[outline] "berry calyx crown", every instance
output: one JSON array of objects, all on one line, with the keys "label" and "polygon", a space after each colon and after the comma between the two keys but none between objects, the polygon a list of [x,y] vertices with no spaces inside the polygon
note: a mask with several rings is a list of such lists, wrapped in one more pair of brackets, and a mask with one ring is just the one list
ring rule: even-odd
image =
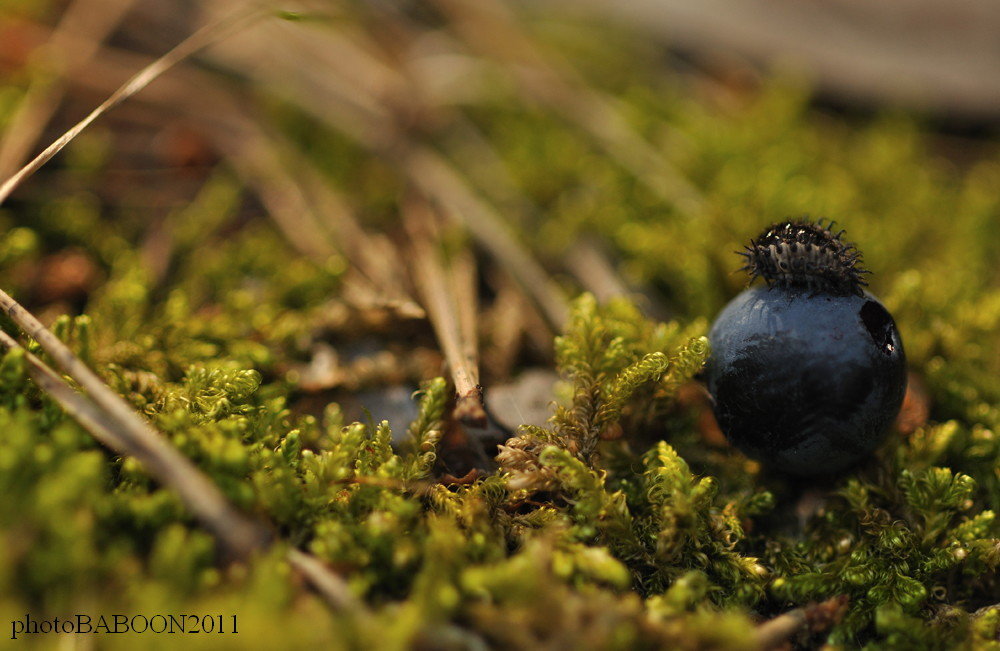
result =
[{"label": "berry calyx crown", "polygon": [[861,267],[862,255],[852,243],[842,240],[843,230],[834,232],[835,221],[824,225],[822,221],[790,220],[774,224],[766,229],[738,254],[746,258],[746,265],[741,268],[750,274],[750,282],[761,276],[769,286],[804,288],[816,293],[823,292],[839,295],[855,294],[861,295],[866,284],[861,277],[869,272]]}]

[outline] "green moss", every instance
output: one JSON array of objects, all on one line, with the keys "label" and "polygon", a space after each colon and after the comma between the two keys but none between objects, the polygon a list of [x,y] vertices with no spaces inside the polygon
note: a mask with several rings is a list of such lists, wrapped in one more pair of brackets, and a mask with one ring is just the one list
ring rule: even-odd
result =
[{"label": "green moss", "polygon": [[[553,349],[565,391],[546,427],[523,426],[501,451],[499,470],[466,486],[436,484],[432,475],[448,422],[450,388],[442,378],[405,377],[421,388],[414,422],[347,423],[335,404],[320,416],[301,408],[297,369],[319,338],[350,348],[361,338],[330,319],[347,267],[339,256],[321,263],[300,259],[266,220],[245,218],[244,190],[227,169],[216,169],[194,199],[169,216],[174,244],[164,278],[146,265],[139,242],[148,216],[123,201],[108,206],[81,188],[50,199],[29,196],[0,214],[0,275],[5,289],[31,302],[34,269],[48,253],[72,246],[87,253],[104,276],[78,315],[55,318],[53,329],[239,506],[272,524],[282,542],[310,550],[342,574],[373,612],[366,620],[331,614],[293,578],[278,549],[248,565],[227,565],[174,495],[152,482],[138,464],[101,448],[28,381],[21,352],[0,361],[0,615],[217,611],[240,615],[240,648],[474,646],[581,648],[746,648],[757,621],[835,595],[851,598],[845,618],[812,642],[883,648],[996,648],[1000,625],[1000,520],[1000,283],[996,143],[960,166],[937,154],[935,136],[904,114],[851,119],[826,115],[811,106],[808,93],[788,81],[772,81],[734,109],[666,86],[656,71],[635,65],[637,53],[618,32],[587,42],[578,25],[540,30],[579,57],[599,57],[584,73],[621,101],[626,117],[701,191],[705,207],[694,215],[656,197],[587,137],[556,116],[511,100],[467,110],[534,211],[511,210],[510,220],[552,268],[580,236],[597,233],[614,246],[624,278],[656,289],[673,319],[656,323],[626,299],[602,305],[562,278],[579,298]],[[707,320],[743,286],[733,251],[766,222],[805,213],[836,218],[865,253],[874,288],[899,321],[912,371],[927,384],[931,419],[908,435],[895,434],[873,462],[821,488],[821,506],[796,514],[801,490],[701,436],[697,408],[676,397],[707,357]],[[378,225],[393,225],[404,183],[382,162],[274,101],[275,120]],[[69,173],[96,184],[104,160],[98,137],[66,160]],[[13,109],[17,87],[0,87],[0,123]],[[152,640],[101,639],[110,647]],[[446,133],[434,145],[453,155]],[[472,166],[470,180],[490,178]]]}]

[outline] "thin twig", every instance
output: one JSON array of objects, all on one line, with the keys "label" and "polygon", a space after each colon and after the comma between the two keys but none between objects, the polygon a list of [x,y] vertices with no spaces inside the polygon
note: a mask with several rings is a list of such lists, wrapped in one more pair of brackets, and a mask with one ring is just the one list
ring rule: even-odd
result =
[{"label": "thin twig", "polygon": [[[365,232],[347,203],[306,159],[280,135],[266,129],[243,109],[235,95],[213,83],[212,79],[194,69],[182,68],[143,94],[144,101],[183,114],[198,126],[246,184],[255,191],[279,230],[293,247],[318,263],[323,264],[335,253],[342,255],[352,264],[345,281],[345,294],[357,299],[359,308],[385,308],[405,319],[424,318],[423,310],[405,290],[398,252],[383,234]],[[81,69],[82,75],[69,81],[99,92],[113,92],[106,80],[114,78],[120,70],[142,67],[149,63],[144,57],[106,46],[100,50],[100,56]]]},{"label": "thin twig", "polygon": [[[246,560],[270,546],[273,538],[267,528],[238,511],[207,476],[171,445],[30,313],[0,289],[0,308],[32,338],[36,340],[57,365],[80,385],[84,393],[77,393],[37,357],[25,352],[31,376],[97,439],[116,451],[135,457],[153,478],[176,491],[182,501],[219,542],[220,546],[235,558]],[[135,75],[85,118],[68,131],[0,187],[0,205],[19,184],[42,166],[102,114],[136,93],[173,66],[200,49],[232,33],[251,19],[264,15],[260,8],[253,7],[230,16],[200,30]],[[286,559],[298,570],[333,608],[362,613],[363,609],[353,597],[345,583],[319,560],[292,547]],[[22,347],[8,334],[0,332],[0,345],[10,349]]]},{"label": "thin twig", "polygon": [[796,636],[806,633],[814,635],[829,629],[842,620],[847,610],[849,600],[846,595],[840,595],[819,603],[811,603],[804,607],[791,610],[761,624],[755,630],[755,640],[758,648],[764,651],[777,647],[786,646]]},{"label": "thin twig", "polygon": [[406,175],[424,194],[433,199],[450,219],[463,225],[482,247],[494,257],[515,279],[526,294],[532,298],[549,322],[556,330],[561,331],[568,319],[568,302],[564,293],[524,245],[518,241],[500,214],[489,204],[474,193],[466,181],[445,158],[427,147],[418,146],[397,160]]},{"label": "thin twig", "polygon": [[805,608],[797,608],[782,614],[767,621],[757,627],[754,634],[757,647],[763,650],[767,650],[788,642],[791,638],[805,628],[807,622]]},{"label": "thin twig", "polygon": [[234,33],[254,19],[262,17],[266,13],[261,8],[253,5],[214,23],[202,28],[145,68],[131,78],[86,117],[61,136],[21,169],[0,186],[0,204],[2,204],[19,185],[59,152],[100,116],[141,90],[172,67],[200,50]]},{"label": "thin twig", "polygon": [[351,592],[348,584],[319,559],[294,547],[290,547],[286,554],[286,559],[292,567],[309,582],[326,603],[336,610],[348,612],[363,618],[367,617],[367,611],[357,600]]},{"label": "thin twig", "polygon": [[[410,138],[397,119],[401,113],[419,113],[417,106],[401,107],[398,91],[391,99],[380,97],[343,74],[342,67],[304,68],[297,62],[314,59],[303,55],[327,43],[336,43],[339,52],[349,53],[356,65],[374,69],[385,67],[369,51],[334,33],[294,30],[289,27],[261,23],[259,29],[268,29],[267,38],[281,46],[266,54],[244,42],[250,34],[225,44],[225,59],[282,94],[322,123],[327,124],[370,151],[381,156],[427,197],[435,203],[449,219],[464,226],[483,249],[504,266],[556,330],[561,330],[568,317],[568,302],[564,294],[527,248],[515,237],[502,215],[470,187],[469,183],[447,158]],[[284,58],[292,55],[298,58],[285,62]]]},{"label": "thin twig", "polygon": [[[76,0],[65,10],[46,45],[51,63],[53,59],[61,77],[76,71],[94,55],[101,43],[116,26],[134,0]],[[0,140],[0,178],[7,177],[21,164],[57,109],[63,96],[64,80],[36,74],[27,89],[20,103],[8,123]],[[51,73],[51,64],[45,73]]]},{"label": "thin twig", "polygon": [[124,452],[136,457],[153,477],[176,490],[184,503],[220,541],[223,547],[238,558],[245,558],[262,548],[270,535],[257,524],[248,519],[231,506],[219,490],[187,459],[168,443],[121,398],[33,316],[5,292],[0,289],[0,308],[48,353],[57,366],[76,381],[105,414],[105,422],[114,423],[116,436],[128,447]]},{"label": "thin twig", "polygon": [[599,301],[603,302],[615,297],[628,296],[631,292],[619,276],[597,242],[590,238],[585,237],[577,240],[564,257],[565,265],[587,291],[593,294]]},{"label": "thin twig", "polygon": [[[101,443],[120,453],[124,453],[128,444],[117,432],[116,425],[106,417],[105,413],[83,395],[75,391],[49,367],[34,355],[25,350],[24,355],[29,375],[42,390],[56,400],[71,417],[79,423]],[[0,345],[9,350],[24,350],[19,343],[7,333],[0,329]]]},{"label": "thin twig", "polygon": [[[421,198],[413,197],[404,203],[402,211],[404,221],[411,239],[413,270],[416,285],[445,356],[454,381],[457,397],[455,416],[463,421],[479,427],[485,427],[486,415],[482,405],[482,394],[479,384],[479,368],[476,354],[474,315],[471,327],[467,324],[463,329],[461,310],[455,301],[460,297],[449,290],[448,276],[451,272],[445,270],[431,234],[435,228],[434,219],[430,206]],[[474,338],[471,344],[465,340],[466,334]],[[467,355],[471,348],[473,355]]]},{"label": "thin twig", "polygon": [[477,322],[478,306],[477,274],[474,256],[470,246],[466,246],[453,254],[446,279],[449,292],[456,309],[462,347],[461,353],[463,361],[469,368],[474,370],[476,386],[473,391],[458,395],[454,416],[464,423],[482,427],[486,427],[486,415],[483,409],[483,390],[481,386]]},{"label": "thin twig", "polygon": [[[136,458],[155,480],[176,491],[186,505],[229,553],[244,561],[268,548],[273,538],[264,525],[245,516],[229,503],[212,481],[146,424],[121,399],[102,383],[48,331],[34,329],[34,336],[55,361],[72,359],[67,372],[85,388],[94,386],[94,379],[100,388],[97,392],[104,401],[111,395],[118,408],[110,409],[91,393],[89,397],[74,390],[46,364],[30,352],[24,351],[30,377],[72,417],[101,443],[116,452]],[[288,548],[286,559],[306,579],[332,608],[364,615],[364,610],[351,593],[346,583],[319,560],[295,548]],[[14,310],[8,305],[9,297],[0,290],[0,298],[7,313],[18,322],[31,322],[32,316],[14,303]],[[0,345],[7,349],[25,349],[12,337],[0,329]],[[58,342],[60,347],[52,347],[52,341]]]}]

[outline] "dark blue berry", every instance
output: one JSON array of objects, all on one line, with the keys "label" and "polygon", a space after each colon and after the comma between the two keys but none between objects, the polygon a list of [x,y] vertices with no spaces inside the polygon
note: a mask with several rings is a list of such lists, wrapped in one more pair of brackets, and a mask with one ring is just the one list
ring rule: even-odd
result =
[{"label": "dark blue berry", "polygon": [[719,425],[730,441],[744,453],[776,469],[802,475],[835,473],[867,457],[882,441],[901,407],[906,385],[905,355],[894,320],[881,303],[860,287],[859,254],[826,227],[805,222],[789,222],[772,226],[747,249],[749,271],[764,278],[770,285],[749,288],[724,307],[709,333],[712,349],[705,375]]}]

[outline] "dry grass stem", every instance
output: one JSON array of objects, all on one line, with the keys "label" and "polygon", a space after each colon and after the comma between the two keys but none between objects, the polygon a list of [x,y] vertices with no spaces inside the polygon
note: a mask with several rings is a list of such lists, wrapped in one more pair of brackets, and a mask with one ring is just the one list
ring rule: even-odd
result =
[{"label": "dry grass stem", "polygon": [[588,134],[626,169],[664,201],[676,205],[687,214],[697,213],[703,208],[704,200],[699,191],[665,158],[628,123],[614,99],[588,86],[569,64],[542,49],[519,26],[509,7],[496,0],[435,0],[435,4],[451,19],[450,24],[472,47],[505,64],[507,72],[517,81],[523,93],[532,99],[543,103]]},{"label": "dry grass stem", "polygon": [[781,645],[788,644],[791,638],[806,628],[807,623],[806,612],[804,608],[797,608],[782,614],[759,625],[755,632],[755,640],[757,648],[764,650],[772,649]]},{"label": "dry grass stem", "polygon": [[604,302],[615,297],[628,296],[631,292],[622,280],[605,253],[597,242],[589,238],[583,238],[574,243],[564,257],[565,265],[585,290],[593,294],[599,301]]},{"label": "dry grass stem", "polygon": [[526,294],[531,297],[553,328],[561,331],[568,318],[568,301],[565,294],[527,248],[515,236],[500,214],[489,204],[474,193],[460,173],[444,158],[429,148],[419,147],[401,160],[400,164],[408,178],[427,196],[435,201],[449,219],[465,227],[477,242],[515,279]]},{"label": "dry grass stem", "polygon": [[[75,0],[66,9],[46,45],[49,63],[43,75],[36,74],[0,138],[0,179],[9,176],[21,165],[59,106],[65,85],[61,77],[72,74],[93,57],[103,40],[113,31],[134,0]],[[48,77],[55,72],[56,78]]]},{"label": "dry grass stem", "polygon": [[[403,219],[410,237],[414,280],[444,354],[455,385],[457,397],[455,416],[464,422],[485,428],[486,416],[482,403],[482,392],[480,387],[475,322],[475,301],[468,297],[468,289],[464,287],[456,291],[455,272],[474,275],[475,267],[468,266],[463,270],[445,269],[440,256],[439,240],[434,235],[437,225],[430,206],[421,198],[413,197],[403,205]],[[473,301],[472,305],[459,306],[460,299]],[[468,279],[461,279],[457,284],[466,285],[471,284]]]},{"label": "dry grass stem", "polygon": [[352,264],[347,281],[352,286],[348,292],[360,307],[388,307],[408,318],[423,318],[424,312],[404,289],[402,272],[398,265],[399,253],[383,235],[367,233],[360,225],[342,198],[290,145],[274,134],[269,134],[256,122],[233,110],[232,123],[239,126],[230,132],[218,131],[209,135],[247,185],[254,188],[280,231],[295,248],[321,265],[334,255],[342,255]]},{"label": "dry grass stem", "polygon": [[296,178],[315,207],[319,219],[332,232],[342,253],[356,270],[367,279],[376,289],[374,293],[384,305],[393,307],[395,311],[405,318],[425,318],[425,313],[406,289],[406,275],[398,248],[382,233],[371,233],[363,229],[357,217],[346,201],[310,163],[300,156],[293,164]]},{"label": "dry grass stem", "polygon": [[[294,147],[278,134],[268,131],[242,108],[237,97],[205,75],[191,68],[182,68],[143,95],[145,102],[183,116],[209,140],[246,185],[254,190],[286,240],[301,253],[321,264],[337,253],[344,256],[352,265],[347,278],[348,292],[358,300],[359,307],[387,308],[405,318],[424,318],[424,311],[404,289],[404,274],[398,262],[398,252],[386,236],[365,232],[346,202]],[[143,57],[104,46],[99,58],[82,69],[83,74],[71,82],[98,92],[110,92],[108,81],[124,71],[149,64]]]},{"label": "dry grass stem", "polygon": [[[54,336],[4,292],[0,291],[0,304],[6,313],[28,332],[66,373],[83,387],[87,395],[77,392],[43,362],[31,353],[25,352],[29,375],[41,389],[58,403],[99,442],[118,453],[136,458],[153,478],[176,491],[182,501],[218,541],[224,550],[235,558],[246,560],[268,548],[273,540],[271,534],[265,526],[240,513],[208,478],[146,423],[116,394],[102,382]],[[360,606],[343,580],[317,559],[293,547],[287,551],[287,560],[314,588],[331,607],[338,610],[361,610]],[[7,349],[21,349],[21,345],[6,332],[0,331],[0,345]]]},{"label": "dry grass stem", "polygon": [[6,293],[0,290],[0,308],[32,338],[36,340],[61,370],[76,381],[104,414],[104,422],[114,424],[115,435],[126,447],[122,452],[136,457],[153,477],[165,485],[173,487],[186,505],[219,540],[224,548],[238,558],[245,558],[262,548],[270,536],[264,528],[248,519],[231,506],[219,490],[187,459],[168,443],[121,398],[33,316]]},{"label": "dry grass stem", "polygon": [[[120,453],[135,457],[153,478],[176,491],[182,501],[231,556],[245,560],[271,545],[271,534],[265,526],[240,513],[196,466],[174,448],[29,312],[0,289],[0,308],[47,352],[59,368],[79,384],[84,393],[76,392],[38,358],[26,353],[31,378],[99,441]],[[198,31],[162,57],[151,63],[130,79],[84,119],[69,130],[0,187],[0,204],[24,180],[40,168],[100,116],[141,90],[170,68],[201,49],[231,34],[265,12],[255,7],[231,15]],[[290,549],[288,562],[299,571],[333,608],[360,609],[345,583],[318,560],[296,549]],[[20,348],[18,342],[5,333],[0,333],[0,344],[7,348]]]},{"label": "dry grass stem", "polygon": [[234,33],[252,20],[264,16],[264,11],[255,6],[245,8],[241,11],[200,29],[161,57],[154,61],[132,77],[82,120],[61,136],[26,165],[0,185],[0,204],[2,204],[19,185],[45,164],[99,117],[144,88],[175,65],[202,49]]},{"label": "dry grass stem", "polygon": [[348,612],[360,617],[367,615],[366,609],[354,596],[347,584],[324,563],[319,559],[296,548],[290,547],[286,554],[286,559],[290,566],[308,581],[312,587],[333,610]]},{"label": "dry grass stem", "polygon": [[482,426],[486,426],[480,372],[478,318],[479,309],[478,300],[478,276],[474,256],[470,247],[466,246],[453,254],[447,277],[448,290],[456,308],[462,347],[462,359],[475,374],[474,380],[477,385],[474,390],[458,396],[455,412],[456,417],[463,422]]},{"label": "dry grass stem", "polygon": [[[25,351],[24,355],[28,366],[29,375],[39,388],[55,400],[75,420],[105,446],[120,453],[124,453],[128,444],[117,432],[117,425],[107,418],[106,414],[91,401],[73,389],[47,365],[31,353]],[[7,350],[23,349],[19,342],[0,329],[0,346]]]},{"label": "dry grass stem", "polygon": [[330,31],[293,31],[288,26],[278,29],[268,23],[259,25],[257,30],[268,29],[267,37],[280,44],[274,48],[275,54],[264,57],[259,49],[250,47],[249,33],[223,44],[223,60],[250,74],[279,94],[283,95],[322,123],[330,126],[396,167],[404,177],[437,205],[449,219],[463,225],[481,246],[504,266],[536,304],[555,330],[561,329],[568,316],[568,303],[564,294],[525,246],[518,241],[495,208],[476,194],[461,173],[443,156],[407,136],[405,127],[397,122],[401,114],[420,113],[415,106],[404,108],[397,93],[390,93],[392,105],[352,78],[338,78],[334,73],[342,68],[304,68],[297,62],[316,59],[308,53],[332,43],[341,51],[350,52],[352,61],[366,69],[381,69],[384,64],[363,47]]},{"label": "dry grass stem", "polygon": [[485,338],[487,342],[483,352],[484,367],[493,378],[508,378],[514,368],[518,355],[521,350],[525,329],[525,322],[523,311],[528,308],[522,294],[513,282],[505,282],[496,289],[495,299],[484,316],[483,321],[489,328]]},{"label": "dry grass stem", "polygon": [[794,638],[802,634],[816,634],[826,631],[842,620],[847,611],[848,599],[846,595],[839,595],[822,602],[809,604],[804,607],[791,610],[761,624],[755,630],[755,640],[757,647],[763,651],[771,649],[790,647]]}]

